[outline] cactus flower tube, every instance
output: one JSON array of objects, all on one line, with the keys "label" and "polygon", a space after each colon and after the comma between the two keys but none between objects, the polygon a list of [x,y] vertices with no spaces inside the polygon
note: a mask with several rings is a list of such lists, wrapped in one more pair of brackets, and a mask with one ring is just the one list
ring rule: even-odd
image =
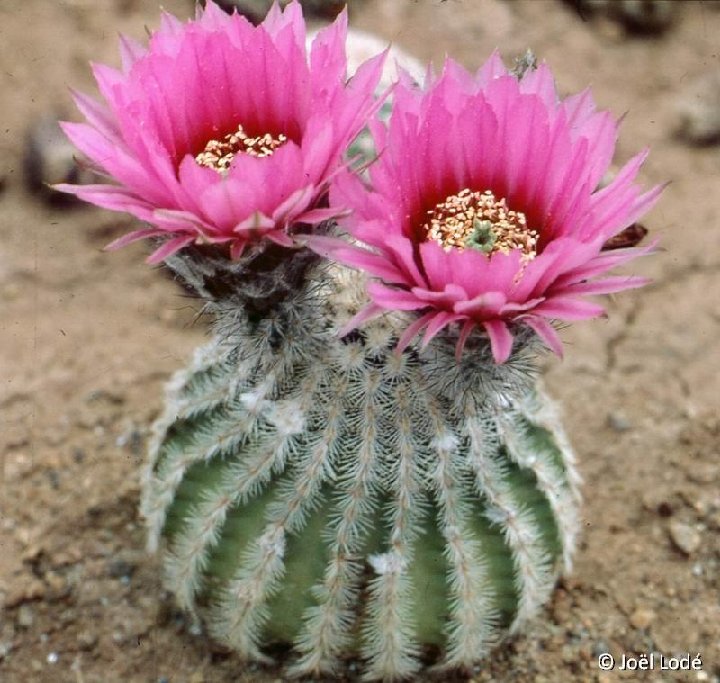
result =
[{"label": "cactus flower tube", "polygon": [[[65,125],[78,147],[116,180],[115,184],[63,188],[104,207],[128,211],[151,225],[119,240],[160,239],[151,261],[162,261],[203,300],[214,318],[213,337],[167,385],[165,414],[155,423],[140,505],[149,528],[149,548],[164,555],[165,582],[181,607],[201,619],[210,635],[249,660],[267,662],[281,644],[283,672],[293,676],[344,675],[352,658],[365,681],[411,679],[431,667],[470,670],[506,636],[519,631],[547,600],[558,577],[571,566],[578,531],[579,477],[556,410],[536,377],[536,357],[545,347],[562,348],[551,321],[591,317],[601,310],[581,297],[642,285],[638,277],[590,279],[641,253],[643,249],[603,250],[609,240],[651,206],[660,190],[643,192],[633,183],[643,157],[634,158],[606,188],[596,190],[613,154],[617,122],[595,110],[588,93],[559,101],[547,67],[513,77],[495,56],[474,76],[449,61],[441,76],[421,88],[402,78],[394,93],[389,125],[371,117],[382,101],[374,96],[383,57],[371,59],[348,81],[345,77],[344,18],[318,35],[307,58],[300,7],[293,1],[283,13],[275,6],[258,29],[209,5],[196,21],[184,25],[167,16],[146,50],[124,40],[125,72],[95,69],[109,109],[77,97],[89,123]],[[348,168],[348,147],[369,124],[379,158],[361,178]],[[162,69],[171,60],[183,69]]]}]

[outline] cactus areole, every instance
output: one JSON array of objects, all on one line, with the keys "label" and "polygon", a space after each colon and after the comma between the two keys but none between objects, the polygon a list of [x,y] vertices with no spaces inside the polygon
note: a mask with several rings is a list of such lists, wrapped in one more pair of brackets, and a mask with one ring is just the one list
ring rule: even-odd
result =
[{"label": "cactus areole", "polygon": [[[510,73],[496,54],[474,75],[451,61],[420,88],[405,73],[377,118],[382,99],[375,94],[383,56],[369,61],[348,81],[345,74],[345,16],[316,36],[308,55],[300,6],[292,1],[283,12],[276,5],[257,28],[240,16],[223,14],[212,2],[186,25],[167,14],[147,49],[123,37],[123,71],[94,67],[106,106],[77,94],[86,124],[64,124],[68,136],[113,184],[61,187],[105,208],[128,211],[149,224],[114,245],[149,236],[157,244],[150,261],[162,261],[197,295],[214,318],[213,337],[168,384],[164,415],[156,422],[143,482],[142,511],[148,523],[150,548],[165,554],[165,580],[182,608],[202,619],[211,635],[249,660],[268,661],[273,644],[285,645],[282,665],[289,675],[339,674],[352,658],[366,681],[411,678],[429,666],[464,669],[475,667],[502,638],[521,629],[546,601],[559,574],[570,569],[578,528],[578,474],[556,412],[535,375],[536,357],[545,347],[562,350],[553,322],[597,316],[603,309],[583,297],[639,286],[640,277],[595,277],[648,250],[636,247],[608,250],[607,245],[655,202],[659,188],[643,193],[634,181],[645,155],[633,158],[604,189],[597,189],[612,157],[618,124],[609,114],[597,111],[588,92],[560,100],[548,67],[529,64]],[[344,155],[354,138],[368,126],[378,157],[366,173]]]}]

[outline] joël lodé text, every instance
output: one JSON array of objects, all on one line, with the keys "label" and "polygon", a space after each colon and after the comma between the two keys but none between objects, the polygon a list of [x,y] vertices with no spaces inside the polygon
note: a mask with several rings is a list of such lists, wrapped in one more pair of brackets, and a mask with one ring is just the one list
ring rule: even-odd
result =
[{"label": "jo\u00ebl lod\u00e9 text", "polygon": [[699,653],[693,657],[690,653],[675,657],[668,657],[660,653],[652,652],[648,654],[642,654],[635,656],[629,656],[622,653],[618,668],[620,670],[694,670],[698,671],[702,669],[702,659]]}]

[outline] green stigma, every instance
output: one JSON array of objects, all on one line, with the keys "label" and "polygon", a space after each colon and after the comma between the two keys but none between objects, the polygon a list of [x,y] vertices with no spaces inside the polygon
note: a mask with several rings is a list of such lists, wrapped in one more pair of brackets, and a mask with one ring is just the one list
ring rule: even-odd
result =
[{"label": "green stigma", "polygon": [[464,246],[473,248],[487,254],[492,252],[497,240],[496,236],[493,231],[493,223],[488,220],[480,220],[474,217],[473,222],[473,230],[466,240]]}]

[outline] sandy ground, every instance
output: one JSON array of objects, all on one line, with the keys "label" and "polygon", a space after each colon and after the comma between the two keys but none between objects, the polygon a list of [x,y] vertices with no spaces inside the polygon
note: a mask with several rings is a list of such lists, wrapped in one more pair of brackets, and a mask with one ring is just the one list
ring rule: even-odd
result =
[{"label": "sandy ground", "polygon": [[[720,390],[720,243],[718,190],[720,148],[691,148],[674,136],[675,106],[687,82],[718,67],[720,16],[708,3],[687,1],[671,30],[661,38],[630,38],[608,20],[583,21],[567,6],[555,0],[368,0],[351,4],[354,22],[426,59],[439,60],[447,53],[476,68],[497,45],[508,59],[530,46],[553,67],[562,91],[574,92],[591,83],[600,105],[626,115],[618,151],[618,163],[647,145],[653,150],[642,176],[645,184],[673,181],[646,224],[665,249],[633,269],[654,278],[654,285],[609,302],[610,319],[580,324],[566,331],[567,359],[546,361],[548,386],[565,407],[566,420],[585,480],[584,535],[572,577],[563,582],[535,628],[495,653],[475,681],[720,681],[720,602],[718,598],[720,551]],[[157,562],[144,554],[143,528],[137,514],[138,480],[149,425],[160,409],[162,384],[204,338],[203,325],[192,323],[197,305],[157,270],[144,265],[141,245],[108,255],[100,248],[130,225],[125,218],[85,207],[54,209],[24,191],[20,169],[26,124],[57,108],[72,112],[66,87],[93,90],[87,60],[118,63],[114,39],[119,30],[142,39],[145,27],[158,25],[157,1],[149,0],[0,0],[0,151],[0,454],[0,682],[183,683],[280,680],[273,671],[248,668],[189,627],[160,587]],[[599,672],[597,655],[651,652],[702,655],[702,672]],[[164,7],[182,17],[192,14],[191,0],[165,0]]]}]

